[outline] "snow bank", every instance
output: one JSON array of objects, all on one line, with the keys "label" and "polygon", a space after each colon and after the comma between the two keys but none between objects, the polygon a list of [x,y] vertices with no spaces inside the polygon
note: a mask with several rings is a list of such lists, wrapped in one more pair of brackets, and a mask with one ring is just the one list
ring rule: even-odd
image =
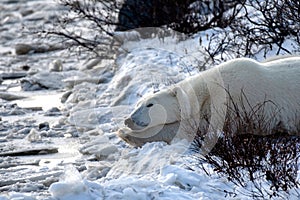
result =
[{"label": "snow bank", "polygon": [[[248,190],[252,189],[254,185],[248,184],[246,188],[238,187],[227,181],[226,177],[220,177],[212,171],[212,175],[208,176],[197,168],[191,169],[192,158],[187,154],[188,142],[182,141],[169,145],[162,142],[149,143],[140,148],[131,148],[116,136],[115,131],[123,125],[124,118],[132,111],[134,105],[145,95],[159,90],[197,73],[205,66],[209,66],[208,57],[202,47],[209,47],[209,36],[219,33],[214,30],[199,33],[197,36],[184,40],[172,34],[164,38],[141,39],[140,33],[135,31],[128,33],[117,32],[115,37],[123,42],[116,60],[87,59],[86,54],[70,56],[67,50],[57,51],[50,51],[51,47],[34,46],[41,39],[33,35],[25,36],[22,31],[18,31],[26,25],[34,28],[51,22],[56,12],[66,9],[59,6],[51,0],[36,1],[26,0],[11,2],[7,0],[0,3],[5,17],[0,22],[3,27],[0,51],[2,57],[0,70],[13,70],[18,71],[23,68],[28,70],[28,76],[23,78],[21,82],[23,89],[28,96],[35,96],[15,102],[20,106],[27,107],[29,103],[47,110],[59,105],[57,101],[63,90],[68,90],[63,96],[64,109],[59,110],[65,117],[55,117],[55,123],[50,123],[51,131],[47,132],[35,129],[33,122],[24,120],[9,126],[3,121],[5,131],[2,135],[8,134],[1,142],[10,140],[22,136],[23,140],[13,140],[24,148],[46,143],[59,146],[59,154],[44,158],[39,162],[33,162],[34,166],[27,166],[28,162],[21,164],[14,158],[1,158],[2,170],[0,183],[10,182],[14,183],[1,188],[0,200],[17,199],[32,200],[36,199],[57,200],[98,200],[106,199],[110,200],[155,199],[169,200],[178,199],[250,199]],[[47,113],[41,111],[37,116],[36,123],[51,122],[46,118]],[[300,199],[296,189],[285,195],[282,199]],[[75,29],[85,34],[92,34],[89,29],[79,26]],[[292,41],[287,40],[284,46],[288,48],[293,46]],[[19,112],[23,114],[23,110],[17,109],[8,112]],[[2,142],[4,148],[12,147]],[[45,52],[34,53],[38,49]],[[69,162],[74,164],[64,168]],[[62,171],[64,175],[57,181]],[[234,57],[231,53],[226,59]],[[10,88],[2,84],[1,88]],[[262,187],[268,185],[262,181]],[[43,96],[46,90],[48,96]],[[25,53],[25,55],[16,55],[20,53]],[[257,58],[263,59],[261,54]],[[7,107],[5,112],[11,108]],[[79,157],[77,150],[81,153]]]},{"label": "snow bank", "polygon": [[[66,168],[65,175],[60,182],[52,184],[49,190],[51,194],[54,198],[62,200],[81,199],[119,199],[125,200],[138,199],[143,200],[160,199],[164,200],[179,199],[222,199],[225,195],[221,192],[215,193],[215,187],[226,187],[225,183],[217,179],[211,178],[204,174],[199,174],[183,167],[182,154],[175,156],[176,152],[180,152],[186,147],[184,143],[172,145],[167,145],[163,143],[150,143],[139,149],[133,149],[127,153],[128,161],[125,161],[126,155],[123,155],[121,159],[116,163],[107,176],[96,181],[88,181],[81,177],[80,173],[73,167]],[[163,154],[160,159],[159,154]],[[168,159],[167,155],[171,156]],[[134,165],[131,163],[137,163]]]},{"label": "snow bank", "polygon": [[[99,160],[95,163],[89,162],[85,163],[87,170],[81,174],[74,168],[70,167],[66,169],[64,178],[58,182],[51,185],[49,191],[54,198],[62,200],[81,199],[139,199],[143,200],[150,199],[168,200],[175,199],[224,199],[228,198],[245,199],[253,199],[250,192],[255,187],[250,183],[247,188],[239,187],[227,181],[226,177],[219,177],[214,171],[210,177],[196,167],[195,171],[190,169],[191,158],[187,155],[188,143],[184,141],[180,141],[171,145],[160,142],[148,143],[140,148],[131,148],[117,138],[114,132],[123,125],[123,120],[132,110],[134,105],[142,96],[161,89],[171,84],[179,82],[187,77],[199,72],[199,66],[205,62],[206,56],[196,43],[200,38],[193,38],[180,42],[173,38],[165,38],[164,44],[157,38],[140,40],[137,42],[128,40],[122,47],[125,53],[120,55],[117,59],[117,65],[109,81],[98,86],[95,81],[89,83],[81,82],[75,86],[70,97],[66,102],[66,106],[71,108],[69,122],[75,124],[78,130],[82,132],[80,136],[85,142],[80,151],[85,154],[91,154]],[[298,191],[290,191],[295,195],[288,198],[296,198]],[[200,33],[199,37],[206,37]],[[267,185],[262,182],[262,186]]]},{"label": "snow bank", "polygon": [[[69,119],[70,123],[82,128],[91,129],[100,124],[109,123],[116,123],[121,126],[124,118],[133,110],[133,107],[142,96],[160,90],[165,87],[178,82],[186,78],[199,72],[199,63],[204,62],[203,53],[195,43],[195,39],[178,42],[175,38],[169,37],[162,43],[158,38],[147,39],[137,42],[129,42],[124,44],[120,49],[127,50],[117,58],[117,65],[114,70],[114,74],[108,83],[100,84],[99,86],[92,83],[82,83],[75,86],[71,95],[68,99],[66,103],[75,103],[71,110]],[[98,78],[102,79],[104,75],[108,79],[105,74],[101,74]],[[112,67],[110,65],[104,67]]]},{"label": "snow bank", "polygon": [[57,199],[64,200],[72,200],[76,199],[85,200],[97,199],[103,197],[102,194],[102,187],[98,184],[83,180],[80,174],[76,169],[76,168],[72,166],[68,166],[65,171],[65,174],[61,181],[57,183],[52,184],[49,189],[50,194],[55,198]]}]

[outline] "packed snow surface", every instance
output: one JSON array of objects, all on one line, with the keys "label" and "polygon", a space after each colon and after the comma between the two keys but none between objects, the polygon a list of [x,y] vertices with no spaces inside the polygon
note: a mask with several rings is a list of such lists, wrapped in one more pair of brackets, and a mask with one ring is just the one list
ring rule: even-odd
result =
[{"label": "packed snow surface", "polygon": [[[79,200],[121,199],[159,200],[188,199],[252,199],[248,193],[254,185],[248,185],[246,189],[237,186],[217,174],[210,168],[211,177],[200,169],[188,148],[190,144],[185,141],[178,141],[170,145],[162,142],[148,143],[139,148],[133,148],[116,136],[116,131],[124,125],[124,119],[133,109],[135,103],[145,95],[167,87],[199,72],[207,61],[208,56],[199,44],[199,37],[202,37],[202,44],[206,44],[206,35],[212,32],[202,33],[188,39],[182,40],[172,36],[166,37],[163,41],[159,38],[139,39],[138,32],[126,33],[115,33],[118,37],[123,38],[125,42],[120,48],[120,53],[115,60],[104,60],[90,59],[87,54],[70,55],[67,49],[57,46],[53,50],[52,46],[34,46],[42,44],[32,36],[24,36],[21,31],[24,23],[29,26],[51,24],[52,17],[63,8],[49,0],[41,1],[23,0],[19,2],[6,0],[0,3],[0,25],[4,27],[0,35],[0,72],[16,76],[10,72],[18,72],[18,76],[27,75],[19,79],[5,80],[0,85],[1,98],[0,117],[0,145],[1,152],[20,150],[24,151],[33,148],[43,148],[47,150],[57,146],[58,153],[52,154],[15,157],[0,157],[0,200],[15,199]],[[284,193],[283,198],[299,199],[299,192],[295,189],[288,194]],[[29,46],[19,45],[28,42]],[[37,48],[41,52],[34,52]]]}]

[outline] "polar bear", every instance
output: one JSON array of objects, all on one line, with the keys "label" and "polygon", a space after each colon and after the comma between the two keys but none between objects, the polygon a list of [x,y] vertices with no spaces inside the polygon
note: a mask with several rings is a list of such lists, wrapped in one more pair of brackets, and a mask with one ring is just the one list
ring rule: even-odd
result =
[{"label": "polar bear", "polygon": [[[269,102],[263,107],[265,117],[272,120],[267,123],[271,131],[280,125],[286,130],[291,133],[296,131],[297,125],[295,120],[300,119],[298,112],[300,109],[300,57],[290,57],[288,58],[278,58],[271,61],[260,63],[254,60],[246,58],[235,59],[224,63],[186,79],[166,89],[150,95],[144,98],[136,104],[136,108],[125,121],[126,127],[122,128],[118,131],[118,136],[133,146],[140,146],[147,142],[158,141],[172,142],[176,138],[192,141],[196,133],[199,129],[208,133],[216,133],[222,131],[228,111],[230,102],[240,102],[233,105],[239,107],[245,111],[250,112],[254,109],[256,105],[262,105],[263,102]],[[217,141],[209,142],[213,144]]]}]

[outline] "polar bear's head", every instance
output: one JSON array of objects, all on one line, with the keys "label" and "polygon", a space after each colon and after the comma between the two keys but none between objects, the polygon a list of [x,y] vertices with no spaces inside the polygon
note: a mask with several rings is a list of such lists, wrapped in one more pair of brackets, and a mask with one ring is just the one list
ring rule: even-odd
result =
[{"label": "polar bear's head", "polygon": [[127,142],[135,146],[140,146],[147,142],[160,141],[164,141],[169,143],[175,138],[185,138],[184,131],[182,131],[182,122],[189,118],[199,107],[197,100],[197,96],[189,90],[187,92],[188,87],[184,88],[178,85],[177,86],[169,88],[148,96],[140,101],[137,105],[135,110],[131,114],[125,121],[126,128],[121,128],[118,132],[118,136]]},{"label": "polar bear's head", "polygon": [[141,130],[153,127],[155,126],[171,124],[180,121],[180,106],[178,100],[176,96],[176,91],[172,89],[167,89],[151,95],[143,99],[137,104],[136,109],[132,113],[129,118],[125,120],[125,125],[132,130]]}]

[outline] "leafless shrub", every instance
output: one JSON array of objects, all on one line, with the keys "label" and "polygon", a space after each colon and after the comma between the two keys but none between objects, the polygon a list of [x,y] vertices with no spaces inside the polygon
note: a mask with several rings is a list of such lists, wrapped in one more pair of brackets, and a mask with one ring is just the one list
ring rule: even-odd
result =
[{"label": "leafless shrub", "polygon": [[226,11],[231,8],[235,8],[239,1],[237,0],[225,0],[227,1],[215,0],[211,1],[205,0],[190,0],[186,1],[176,0],[159,1],[145,0],[117,0],[113,1],[105,0],[58,0],[59,3],[67,9],[66,15],[61,15],[53,25],[53,27],[47,27],[42,32],[49,36],[60,38],[62,43],[71,48],[79,48],[81,50],[86,50],[102,57],[109,55],[107,52],[115,52],[115,47],[119,45],[118,37],[115,37],[115,31],[122,31],[134,29],[138,29],[142,31],[141,36],[149,37],[149,35],[156,34],[157,37],[161,36],[161,33],[152,32],[148,33],[148,30],[138,28],[155,27],[161,27],[167,31],[171,29],[189,35],[215,27],[226,27],[231,18],[235,16],[237,12],[233,12],[231,17],[225,16]]},{"label": "leafless shrub", "polygon": [[119,45],[118,42],[118,38],[114,38],[113,35],[118,10],[120,5],[117,1],[101,0],[100,1],[94,0],[57,0],[66,10],[53,24],[51,27],[45,27],[41,32],[52,38],[59,39],[58,41],[62,42],[66,47],[75,49],[81,51],[86,51],[103,58],[111,58],[112,54],[108,52],[114,52]]},{"label": "leafless shrub", "polygon": [[[244,194],[254,198],[269,198],[282,197],[291,190],[299,187],[299,183],[297,179],[297,175],[299,164],[300,143],[299,130],[294,133],[289,133],[279,127],[273,129],[269,128],[274,118],[264,115],[267,104],[274,104],[270,101],[266,101],[260,104],[251,107],[250,111],[246,111],[245,107],[249,105],[245,94],[242,91],[241,102],[233,102],[232,97],[228,106],[228,111],[223,130],[223,135],[219,140],[211,152],[203,157],[197,157],[198,161],[198,167],[202,168],[207,174],[209,174],[205,164],[207,163],[218,173],[223,176],[227,176],[228,180],[239,186],[243,187],[247,192]],[[197,153],[201,148],[203,138],[203,134],[199,132],[192,146],[192,150]],[[254,185],[253,190],[246,189],[249,183]],[[298,127],[299,122],[294,121]],[[238,103],[243,106],[237,106]]]},{"label": "leafless shrub", "polygon": [[238,57],[252,57],[273,55],[282,54],[292,54],[300,51],[300,4],[298,0],[269,0],[265,1],[255,0],[228,0],[224,1],[218,0],[187,0],[189,1],[175,0],[156,1],[150,0],[117,0],[113,1],[105,0],[58,0],[58,2],[68,10],[67,14],[60,17],[52,28],[47,28],[41,32],[49,36],[53,36],[58,37],[65,46],[94,53],[97,57],[113,57],[121,42],[115,35],[115,31],[122,31],[134,29],[142,30],[141,37],[148,37],[154,34],[158,37],[165,35],[160,32],[142,29],[138,28],[153,27],[161,27],[165,30],[174,30],[185,34],[188,36],[201,32],[206,34],[208,38],[201,37],[199,43],[205,50],[208,55],[207,62],[199,64],[205,68],[209,65],[217,64],[226,60]]},{"label": "leafless shrub", "polygon": [[219,62],[226,59],[234,57],[254,57],[259,54],[263,55],[265,57],[269,54],[273,55],[284,54],[291,54],[299,51],[300,37],[300,2],[297,0],[269,0],[265,1],[255,0],[248,0],[237,5],[235,14],[228,12],[231,20],[222,28],[215,29],[214,33],[209,36],[209,41],[206,49],[212,59]]},{"label": "leafless shrub", "polygon": [[180,0],[166,0],[162,1],[144,0],[125,0],[125,1],[119,13],[117,30],[121,30],[121,31],[143,27],[159,27],[163,26],[171,28],[176,31],[190,35],[191,34],[214,27],[222,27],[227,24],[228,18],[224,18],[224,13],[229,9],[236,6],[240,1],[235,0],[188,0],[184,1]]}]

